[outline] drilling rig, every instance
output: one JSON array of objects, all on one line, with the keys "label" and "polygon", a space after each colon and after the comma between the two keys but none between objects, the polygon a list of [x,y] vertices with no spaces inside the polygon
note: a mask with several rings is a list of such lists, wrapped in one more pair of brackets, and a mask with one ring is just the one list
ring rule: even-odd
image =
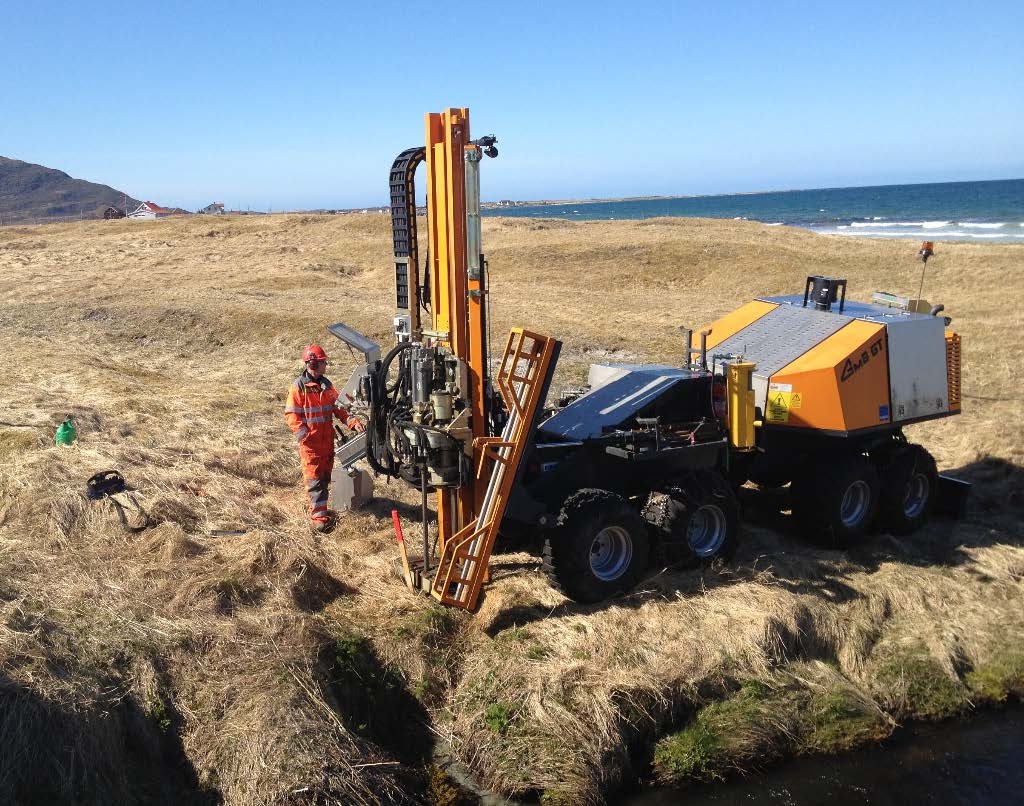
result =
[{"label": "drilling rig", "polygon": [[[410,586],[426,591],[445,604],[473,610],[488,575],[488,562],[499,532],[547,534],[544,552],[549,576],[564,592],[580,601],[597,601],[634,585],[647,566],[650,522],[685,542],[687,531],[702,560],[734,551],[739,524],[735,498],[716,468],[724,463],[729,431],[713,416],[712,373],[707,366],[637,368],[637,372],[610,371],[604,390],[621,398],[609,410],[591,413],[592,396],[572,413],[571,397],[560,400],[560,417],[545,405],[561,344],[554,338],[520,328],[512,329],[495,361],[489,356],[487,267],[480,236],[480,167],[484,157],[497,157],[496,137],[471,138],[468,109],[450,109],[425,116],[426,146],[402,151],[391,166],[390,181],[396,299],[395,346],[382,356],[380,347],[339,322],[328,330],[364,354],[366,362],[345,388],[367,410],[367,433],[342,447],[339,466],[349,467],[362,456],[376,473],[403,479],[421,491],[420,548],[411,550],[396,516],[402,575]],[[426,254],[420,259],[416,212],[415,173],[421,162],[426,166]],[[573,420],[600,421],[597,436],[575,437]],[[613,464],[602,484],[566,483],[566,479],[594,478],[594,467],[605,467],[609,458]],[[541,486],[523,484],[539,474],[547,477]],[[554,423],[555,429],[538,434],[540,422]],[[653,490],[661,492],[659,504],[648,506]],[[436,513],[436,534],[431,534],[431,509]]]},{"label": "drilling rig", "polygon": [[[484,156],[497,157],[495,136],[471,139],[468,109],[452,109],[425,116],[426,145],[401,152],[392,165],[390,183],[396,289],[395,346],[382,358],[378,346],[339,322],[328,330],[364,354],[367,363],[346,388],[367,407],[367,433],[345,446],[340,465],[349,465],[362,454],[376,473],[404,479],[421,490],[421,556],[410,561],[404,538],[400,542],[403,576],[411,587],[424,589],[446,604],[473,609],[488,573],[487,563],[524,454],[533,437],[560,347],[558,340],[518,328],[509,335],[495,373],[491,372],[487,334],[487,275],[480,234],[480,165]],[[422,163],[426,165],[427,230],[425,259],[420,263],[415,184],[416,168]],[[429,496],[435,496],[436,541],[430,538]],[[396,516],[396,531],[404,534]]]},{"label": "drilling rig", "polygon": [[[497,157],[496,136],[471,139],[468,109],[454,108],[425,117],[425,145],[399,153],[390,171],[395,288],[394,346],[388,351],[340,322],[327,329],[366,357],[344,390],[367,415],[366,432],[340,448],[337,473],[348,473],[363,456],[375,473],[402,479],[420,491],[419,539],[408,539],[396,511],[394,519],[400,554],[396,568],[409,587],[427,592],[443,604],[473,610],[487,581],[490,556],[499,538],[525,541],[540,551],[550,582],[575,601],[596,603],[638,583],[654,552],[667,562],[705,563],[730,560],[740,541],[740,521],[735,489],[748,479],[766,485],[792,483],[793,516],[804,531],[833,546],[851,545],[877,521],[896,533],[917,529],[930,514],[941,484],[957,486],[936,473],[934,458],[904,437],[903,426],[960,412],[960,339],[936,307],[925,314],[885,293],[870,304],[846,302],[846,280],[809,276],[802,295],[756,299],[698,332],[684,330],[681,365],[593,364],[585,387],[548,401],[561,344],[557,339],[517,327],[509,333],[500,356],[490,356],[487,263],[481,246],[480,171],[484,157]],[[415,174],[425,162],[427,249],[420,259]]]}]

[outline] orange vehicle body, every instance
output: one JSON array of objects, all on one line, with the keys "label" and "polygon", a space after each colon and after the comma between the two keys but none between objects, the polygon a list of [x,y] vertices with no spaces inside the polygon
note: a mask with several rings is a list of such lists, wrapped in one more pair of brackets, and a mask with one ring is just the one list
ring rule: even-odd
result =
[{"label": "orange vehicle body", "polygon": [[[761,409],[761,425],[776,428],[815,430],[837,434],[849,434],[896,424],[891,413],[890,347],[887,326],[881,322],[850,317],[849,321],[770,374]],[[756,299],[725,315],[704,329],[708,353],[716,360],[722,358],[715,349],[731,340],[734,346],[743,331],[780,307],[779,303]],[[948,404],[937,414],[958,412],[960,408],[960,335],[946,330],[945,341]],[[780,332],[771,337],[780,343],[791,335]]]}]

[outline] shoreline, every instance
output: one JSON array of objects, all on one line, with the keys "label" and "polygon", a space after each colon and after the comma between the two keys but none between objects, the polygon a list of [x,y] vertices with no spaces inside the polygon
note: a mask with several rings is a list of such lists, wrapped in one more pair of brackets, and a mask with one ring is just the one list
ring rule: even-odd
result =
[{"label": "shoreline", "polygon": [[662,217],[705,218],[759,222],[769,226],[791,226],[820,233],[862,238],[918,238],[923,241],[1019,243],[1024,241],[1024,179],[961,182],[748,192],[724,194],[636,197],[625,199],[547,200],[535,204],[516,202],[492,205],[482,213],[486,216],[556,218],[572,221],[601,220],[644,221]]},{"label": "shoreline", "polygon": [[925,239],[944,244],[971,245],[987,247],[1010,246],[1024,244],[1024,225],[1021,233],[1003,236],[951,234],[925,230],[917,231],[896,231],[892,234],[854,231],[843,232],[790,223],[762,221],[750,218],[720,217],[701,215],[662,215],[640,218],[598,218],[533,215],[504,215],[500,212],[488,213],[484,218],[497,220],[531,222],[566,221],[575,224],[594,224],[669,221],[675,220],[751,224],[773,229],[806,232],[821,236],[852,241],[921,243]]}]

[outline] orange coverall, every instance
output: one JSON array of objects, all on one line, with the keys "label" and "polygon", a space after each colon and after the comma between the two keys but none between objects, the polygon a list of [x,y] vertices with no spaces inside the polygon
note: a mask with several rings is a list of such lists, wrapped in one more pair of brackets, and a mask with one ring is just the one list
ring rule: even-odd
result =
[{"label": "orange coverall", "polygon": [[354,425],[347,409],[337,404],[339,394],[330,381],[325,377],[314,379],[305,372],[289,386],[285,412],[286,422],[299,441],[299,450],[306,487],[310,500],[310,518],[315,523],[323,523],[328,520],[327,507],[329,488],[334,458],[333,418],[336,416],[348,425]]}]

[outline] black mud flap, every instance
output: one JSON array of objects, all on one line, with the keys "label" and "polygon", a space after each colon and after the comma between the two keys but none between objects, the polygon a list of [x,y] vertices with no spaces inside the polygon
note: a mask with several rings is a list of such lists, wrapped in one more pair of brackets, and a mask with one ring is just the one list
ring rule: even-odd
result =
[{"label": "black mud flap", "polygon": [[939,495],[934,504],[933,512],[957,519],[963,518],[966,513],[968,499],[972,485],[968,482],[941,474],[938,476],[939,486]]}]

